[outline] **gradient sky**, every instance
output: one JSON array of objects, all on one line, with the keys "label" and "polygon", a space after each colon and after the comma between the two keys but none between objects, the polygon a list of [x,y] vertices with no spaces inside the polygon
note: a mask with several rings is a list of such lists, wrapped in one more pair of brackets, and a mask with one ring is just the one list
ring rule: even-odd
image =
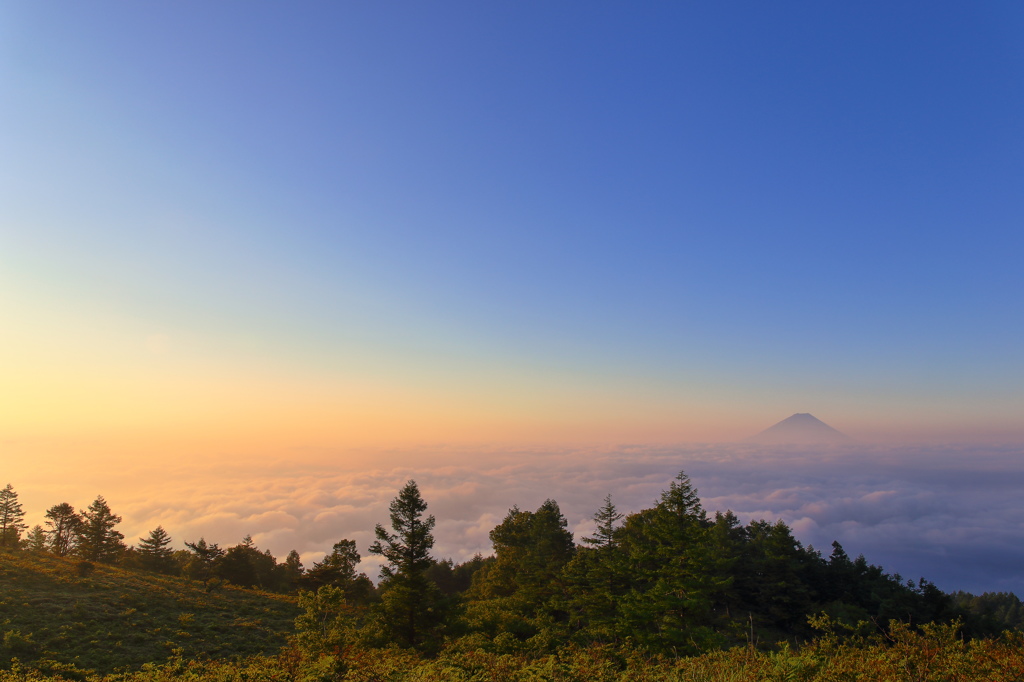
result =
[{"label": "gradient sky", "polygon": [[809,412],[861,441],[1020,442],[1024,439],[1024,39],[1024,8],[1018,3],[654,3],[448,2],[444,3],[56,2],[0,2],[0,443],[12,483],[43,461],[73,477],[100,458],[137,463],[350,457],[444,444],[546,447],[586,444],[730,442],[750,435],[795,412]]},{"label": "gradient sky", "polygon": [[849,433],[1022,435],[1022,177],[1024,158],[1024,11],[1015,3],[822,6],[818,3],[733,6],[503,3],[310,3],[301,8],[245,3],[14,3],[0,8],[0,268],[3,314],[3,429],[10,438],[57,434],[119,439],[128,432],[235,442],[247,424],[271,441],[294,445],[397,441],[727,440],[745,437],[796,411],[809,411]]}]

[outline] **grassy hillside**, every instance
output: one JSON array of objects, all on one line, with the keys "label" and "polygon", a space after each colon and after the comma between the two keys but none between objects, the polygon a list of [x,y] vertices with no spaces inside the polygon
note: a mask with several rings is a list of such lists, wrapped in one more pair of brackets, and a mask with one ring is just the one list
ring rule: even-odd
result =
[{"label": "grassy hillside", "polygon": [[278,651],[290,633],[298,610],[293,598],[225,587],[206,592],[201,583],[103,565],[81,566],[79,560],[38,554],[0,552],[0,666],[14,658],[46,668],[67,665],[103,673],[127,666],[135,668],[146,662],[162,662],[177,654],[187,657],[232,658]]}]

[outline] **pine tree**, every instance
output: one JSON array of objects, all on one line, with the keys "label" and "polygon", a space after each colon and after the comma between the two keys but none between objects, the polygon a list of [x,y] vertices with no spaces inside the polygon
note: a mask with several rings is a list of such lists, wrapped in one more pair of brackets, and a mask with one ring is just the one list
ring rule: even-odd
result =
[{"label": "pine tree", "polygon": [[431,532],[435,524],[435,517],[421,518],[427,507],[421,496],[415,481],[410,480],[389,506],[393,534],[377,523],[375,530],[376,538],[369,552],[383,556],[387,563],[380,569],[383,606],[386,621],[396,639],[406,646],[421,648],[428,645],[429,635],[440,619],[438,606],[440,597],[438,589],[425,575],[433,562],[429,553],[435,541]]},{"label": "pine tree", "polygon": [[23,541],[23,545],[26,550],[37,553],[46,551],[47,547],[46,531],[38,524],[32,527]]},{"label": "pine tree", "polygon": [[87,510],[81,512],[82,521],[77,549],[77,553],[86,560],[110,563],[115,561],[125,548],[123,541],[124,535],[115,529],[116,525],[123,520],[120,516],[113,514],[104,498],[100,494]]},{"label": "pine tree", "polygon": [[604,505],[594,514],[593,519],[598,524],[593,537],[583,538],[583,542],[596,547],[611,547],[615,541],[616,523],[624,517],[617,509],[611,500],[611,494],[608,494],[604,501]]},{"label": "pine tree", "polygon": [[202,536],[199,541],[195,543],[185,542],[186,547],[194,554],[184,566],[184,573],[186,578],[200,580],[208,590],[211,580],[214,576],[216,566],[220,559],[226,554],[216,543],[208,544]]},{"label": "pine tree", "polygon": [[803,624],[812,608],[812,598],[808,587],[811,567],[810,556],[793,536],[788,526],[781,519],[775,523],[761,520],[750,522],[746,529],[748,541],[744,566],[747,580],[741,582],[739,588],[749,603],[756,605],[760,615],[767,623],[775,627],[790,630]]},{"label": "pine tree", "polygon": [[576,639],[582,643],[617,641],[616,625],[620,619],[619,601],[629,589],[631,574],[626,553],[620,549],[617,538],[618,530],[617,522],[623,518],[612,502],[610,493],[605,499],[604,504],[593,516],[597,526],[594,535],[583,539],[590,547],[581,547],[562,572],[566,585],[565,591],[564,610],[568,614],[570,627],[576,634]]},{"label": "pine tree", "polygon": [[265,590],[278,589],[281,578],[280,570],[275,558],[269,551],[260,551],[252,539],[251,535],[247,535],[241,543],[228,549],[216,565],[216,575],[233,584],[244,587],[258,587]]},{"label": "pine tree", "polygon": [[567,522],[556,501],[548,498],[531,516],[526,541],[526,551],[522,557],[518,569],[519,596],[529,602],[539,606],[545,604],[559,589],[558,583],[561,570],[571,559],[575,551],[572,534],[567,529]]},{"label": "pine tree", "polygon": [[174,573],[176,567],[173,558],[173,550],[168,547],[173,540],[159,524],[155,529],[150,532],[148,538],[140,538],[139,544],[136,550],[141,566],[148,570],[163,573]]},{"label": "pine tree", "polygon": [[289,553],[281,566],[283,581],[283,587],[289,592],[295,590],[298,586],[305,571],[299,553],[293,549]]},{"label": "pine tree", "polygon": [[720,643],[710,627],[714,606],[731,582],[731,577],[717,570],[709,522],[689,478],[681,471],[655,507],[629,516],[620,532],[621,544],[629,556],[632,587],[620,602],[623,618],[620,624],[625,630],[635,633],[637,641],[655,650],[699,652]]},{"label": "pine tree", "polygon": [[670,484],[670,488],[662,493],[658,508],[674,516],[684,522],[695,522],[702,523],[706,521],[706,515],[696,491],[689,478],[684,472],[680,472]]},{"label": "pine tree", "polygon": [[227,549],[223,557],[219,560],[216,570],[217,576],[235,585],[243,587],[254,587],[258,583],[255,563],[260,555],[253,542],[251,536],[247,535],[240,544]]},{"label": "pine tree", "polygon": [[18,495],[9,482],[6,487],[0,491],[0,548],[9,549],[18,549],[20,541],[21,532],[28,527],[23,521],[25,514],[18,500]]},{"label": "pine tree", "polygon": [[71,504],[65,502],[52,506],[45,514],[46,524],[50,529],[46,531],[49,550],[58,556],[66,556],[74,550],[78,542],[79,534],[82,524],[82,520],[76,512]]},{"label": "pine tree", "polygon": [[524,640],[549,627],[552,622],[564,622],[567,618],[565,607],[563,570],[573,557],[576,550],[571,532],[567,531],[567,522],[556,501],[548,499],[534,512],[524,512],[513,506],[502,522],[489,533],[496,557],[474,577],[470,595],[477,598],[496,600],[492,607],[500,610],[504,624],[500,627]]}]

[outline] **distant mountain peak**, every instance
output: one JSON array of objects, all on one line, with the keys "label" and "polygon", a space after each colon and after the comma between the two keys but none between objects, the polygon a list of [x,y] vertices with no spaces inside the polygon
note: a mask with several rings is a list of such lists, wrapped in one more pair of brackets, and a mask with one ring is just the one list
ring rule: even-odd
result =
[{"label": "distant mountain peak", "polygon": [[797,445],[820,444],[836,444],[851,443],[852,439],[808,413],[796,413],[748,439],[747,442],[762,444],[792,444]]}]

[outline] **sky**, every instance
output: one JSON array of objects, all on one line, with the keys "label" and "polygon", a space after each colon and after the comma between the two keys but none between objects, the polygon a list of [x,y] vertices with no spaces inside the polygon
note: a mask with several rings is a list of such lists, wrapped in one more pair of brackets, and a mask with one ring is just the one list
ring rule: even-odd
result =
[{"label": "sky", "polygon": [[[714,500],[797,524],[814,501],[781,495],[797,481],[824,499],[886,495],[938,495],[965,473],[928,478],[952,453],[996,473],[969,488],[977,502],[1004,500],[989,487],[1018,475],[1024,439],[1024,268],[1024,184],[1024,10],[1017,3],[781,3],[434,3],[121,3],[100,0],[87,5],[0,1],[0,471],[38,511],[65,498],[82,507],[102,491],[139,534],[166,512],[171,532],[241,533],[242,521],[202,526],[198,518],[243,519],[278,552],[291,540],[313,554],[323,541],[295,530],[315,510],[314,495],[287,521],[231,509],[242,500],[299,504],[303,489],[360,492],[352,509],[377,510],[411,476],[440,494],[455,475],[493,504],[464,523],[499,521],[511,500],[476,479],[537,492],[547,462],[570,468],[609,462],[573,504],[573,524],[584,523],[615,480],[649,479],[651,502],[676,472],[711,448],[729,463],[707,474]],[[863,445],[856,453],[778,459],[790,485],[762,483],[742,501],[727,493],[777,458],[731,445],[796,412],[810,412]],[[804,531],[859,537],[841,523],[864,523],[866,502]],[[203,514],[178,501],[162,512],[142,503],[181,491],[205,491]],[[1008,502],[991,513],[1018,542],[1024,530]],[[446,552],[475,551],[483,536],[447,535]],[[858,461],[878,470],[871,481],[851,482],[847,466]],[[979,585],[989,578],[968,571],[947,582]],[[539,468],[494,473],[521,457]],[[887,551],[877,536],[852,554]],[[623,493],[635,510],[650,503],[642,494]]]}]

